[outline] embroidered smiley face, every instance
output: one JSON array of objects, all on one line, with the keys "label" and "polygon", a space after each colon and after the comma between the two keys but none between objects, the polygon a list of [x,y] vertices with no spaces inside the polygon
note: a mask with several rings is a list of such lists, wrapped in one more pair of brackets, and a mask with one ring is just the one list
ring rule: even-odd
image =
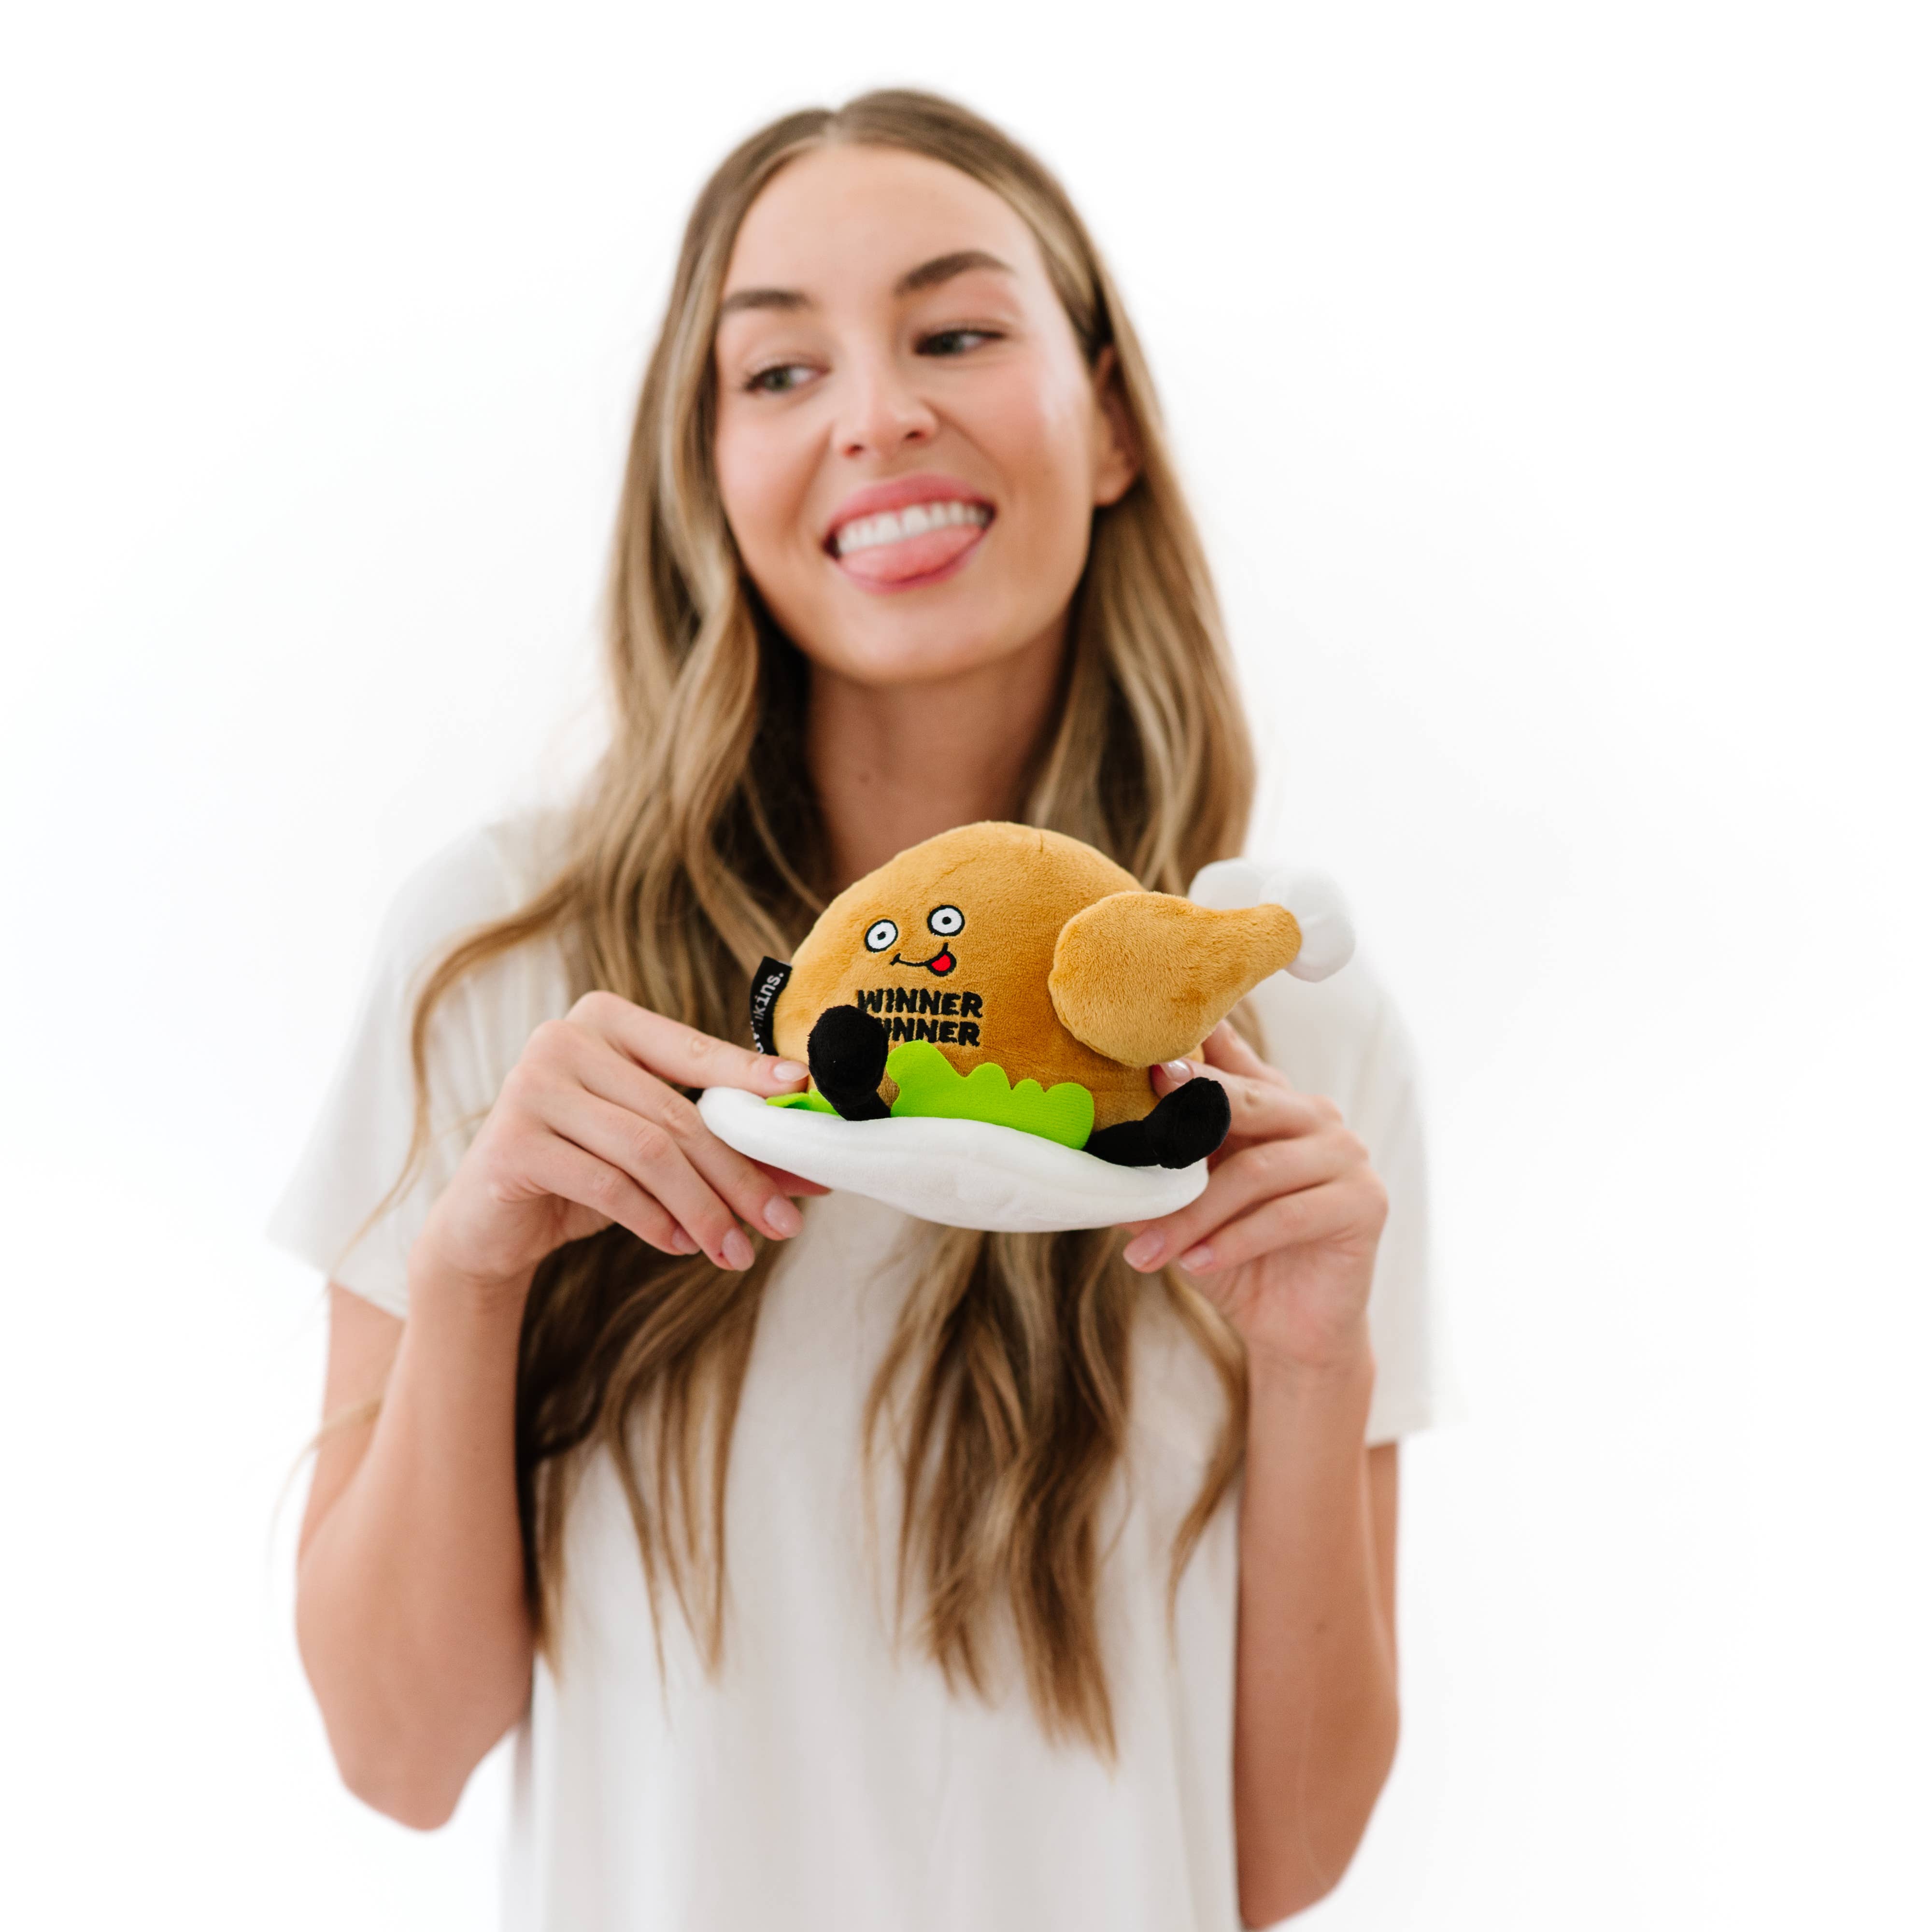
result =
[{"label": "embroidered smiley face", "polygon": [[[926,926],[939,942],[938,949],[926,958],[908,958],[896,950],[889,963],[892,965],[925,970],[941,976],[952,972],[958,962],[946,943],[964,930],[964,915],[957,906],[946,903],[934,908],[926,916]],[[874,922],[866,931],[863,940],[867,950],[876,955],[897,945],[902,935],[896,921],[886,916]]]}]

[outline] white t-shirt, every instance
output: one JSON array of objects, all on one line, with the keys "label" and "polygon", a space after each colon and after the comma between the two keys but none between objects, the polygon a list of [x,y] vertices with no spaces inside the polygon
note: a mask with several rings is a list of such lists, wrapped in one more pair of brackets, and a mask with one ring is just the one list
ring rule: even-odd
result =
[{"label": "white t-shirt", "polygon": [[[1198,1493],[1223,1414],[1220,1384],[1150,1280],[1136,1326],[1131,1439],[1101,1525],[1100,1630],[1121,1759],[1111,1774],[1089,1748],[1046,1743],[1008,1646],[1000,1702],[954,1695],[910,1642],[893,1658],[889,1593],[901,1489],[894,1453],[874,1458],[880,1574],[866,1564],[858,1448],[862,1402],[914,1273],[907,1217],[861,1197],[836,1193],[801,1203],[806,1222],[769,1282],[734,1430],[725,1508],[730,1598],[722,1682],[706,1678],[668,1584],[661,1590],[669,1697],[660,1688],[640,1559],[615,1473],[601,1457],[586,1470],[566,1528],[568,1592],[556,1672],[540,1660],[517,1742],[504,1924],[517,1932],[1237,1932],[1232,1760],[1239,1480],[1222,1502],[1184,1573],[1172,1653],[1166,1628],[1166,1574],[1176,1529]],[[458,932],[512,910],[544,883],[555,823],[534,815],[494,826],[446,849],[406,884],[390,913],[348,1050],[299,1166],[270,1224],[270,1237],[380,1307],[404,1316],[408,1248],[532,1029],[571,1004],[561,957],[548,945],[523,949],[464,980],[440,1007],[430,1042],[434,1150],[423,1180],[365,1234],[350,1239],[400,1169],[412,1118],[407,1015],[422,967]],[[1367,1439],[1381,1443],[1427,1425],[1434,1412],[1422,1150],[1408,1042],[1384,993],[1360,960],[1321,984],[1276,977],[1257,992],[1270,1058],[1302,1089],[1330,1095],[1368,1144],[1390,1197],[1369,1312],[1378,1371]]]}]

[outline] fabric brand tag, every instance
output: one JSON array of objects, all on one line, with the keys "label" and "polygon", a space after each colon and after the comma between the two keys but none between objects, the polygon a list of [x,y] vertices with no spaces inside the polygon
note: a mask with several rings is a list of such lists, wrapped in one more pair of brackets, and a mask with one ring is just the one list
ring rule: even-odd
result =
[{"label": "fabric brand tag", "polygon": [[751,981],[750,1013],[752,1034],[759,1052],[771,1055],[777,1052],[772,1024],[772,1011],[776,1000],[787,984],[794,969],[791,964],[764,956]]}]

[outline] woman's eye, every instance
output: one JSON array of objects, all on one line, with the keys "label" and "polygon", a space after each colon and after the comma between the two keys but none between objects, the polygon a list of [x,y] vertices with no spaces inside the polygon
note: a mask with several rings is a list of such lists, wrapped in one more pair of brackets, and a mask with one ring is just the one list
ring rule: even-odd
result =
[{"label": "woman's eye", "polygon": [[889,920],[881,919],[869,927],[864,935],[864,942],[868,950],[875,952],[882,951],[895,942],[898,936],[898,930],[895,923]]},{"label": "woman's eye", "polygon": [[919,344],[920,353],[949,356],[961,354],[981,343],[998,339],[993,332],[981,329],[961,328],[941,331],[923,338]]},{"label": "woman's eye", "polygon": [[784,394],[799,386],[812,373],[806,364],[778,365],[755,372],[745,386],[754,392]]},{"label": "woman's eye", "polygon": [[943,938],[949,938],[957,934],[964,927],[963,914],[958,908],[948,904],[936,908],[928,914],[928,926],[934,933]]}]

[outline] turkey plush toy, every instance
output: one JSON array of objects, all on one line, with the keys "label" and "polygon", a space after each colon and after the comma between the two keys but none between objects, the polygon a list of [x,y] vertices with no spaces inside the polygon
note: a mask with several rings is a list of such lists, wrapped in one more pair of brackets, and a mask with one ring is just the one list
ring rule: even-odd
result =
[{"label": "turkey plush toy", "polygon": [[1347,962],[1353,937],[1334,889],[1318,877],[1286,878],[1238,860],[1204,868],[1184,898],[1144,890],[1126,871],[1082,842],[1032,826],[988,822],[958,828],[908,849],[830,903],[789,964],[766,959],[752,981],[752,1030],[758,1046],[808,1066],[808,1090],[767,1101],[736,1088],[709,1089],[699,1103],[709,1126],[739,1151],[830,1186],[864,1193],[924,1219],[964,1227],[1036,1232],[1110,1225],[1168,1214],[1198,1196],[1230,1120],[1225,1089],[1199,1078],[1157,1097],[1150,1077],[1155,1064],[1199,1053],[1206,1036],[1244,994],[1274,972],[1320,980]]}]

